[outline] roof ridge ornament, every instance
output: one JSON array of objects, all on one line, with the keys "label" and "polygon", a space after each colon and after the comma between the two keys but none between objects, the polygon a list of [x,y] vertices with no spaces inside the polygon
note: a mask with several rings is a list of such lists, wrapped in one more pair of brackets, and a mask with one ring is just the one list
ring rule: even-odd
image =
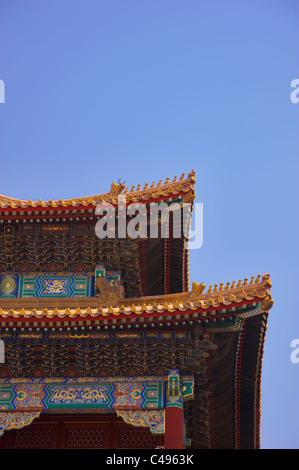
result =
[{"label": "roof ridge ornament", "polygon": [[110,190],[108,194],[109,197],[118,196],[125,188],[125,180],[122,184],[120,181],[120,179],[119,178],[118,183],[112,182]]},{"label": "roof ridge ornament", "polygon": [[192,284],[192,289],[189,295],[189,299],[196,298],[201,294],[202,294],[204,290],[206,287],[206,285],[202,283],[199,284],[194,281]]}]

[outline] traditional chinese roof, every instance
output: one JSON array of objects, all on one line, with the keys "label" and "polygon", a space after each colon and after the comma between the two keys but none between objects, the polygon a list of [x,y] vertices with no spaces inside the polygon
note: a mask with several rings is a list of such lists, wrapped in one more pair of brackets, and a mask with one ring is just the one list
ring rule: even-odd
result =
[{"label": "traditional chinese roof", "polygon": [[7,358],[6,362],[0,370],[0,377],[32,377],[113,376],[121,374],[126,376],[166,374],[169,367],[179,367],[182,372],[194,375],[195,398],[184,404],[187,434],[195,448],[258,448],[260,444],[260,394],[262,361],[268,313],[273,304],[269,274],[241,281],[211,286],[205,291],[205,285],[193,283],[191,291],[177,294],[129,299],[120,299],[117,305],[99,306],[99,298],[71,299],[53,299],[47,304],[44,299],[3,299],[0,311],[1,338],[5,341]]},{"label": "traditional chinese roof", "polygon": [[49,319],[57,321],[80,320],[112,320],[114,325],[116,319],[134,318],[145,321],[149,315],[163,321],[180,317],[190,316],[214,318],[221,316],[228,312],[234,312],[238,314],[237,308],[248,307],[262,303],[264,311],[270,309],[273,303],[270,290],[272,284],[268,274],[262,276],[252,276],[248,285],[248,278],[235,282],[223,284],[210,286],[205,294],[205,285],[194,282],[191,291],[167,295],[131,298],[120,298],[116,305],[102,305],[98,297],[70,298],[44,298],[34,299],[30,298],[14,299],[2,299],[0,310],[0,321],[6,319],[12,321],[19,319],[34,321],[48,321]]},{"label": "traditional chinese roof", "polygon": [[273,304],[269,274],[253,276],[238,281],[225,282],[208,286],[194,282],[189,290],[188,267],[188,254],[182,238],[135,240],[98,240],[94,234],[95,206],[102,201],[117,205],[119,194],[125,194],[127,203],[160,201],[193,202],[195,175],[192,171],[188,176],[156,184],[134,187],[130,191],[121,183],[112,183],[110,192],[85,198],[53,201],[21,201],[0,196],[0,275],[21,277],[27,273],[56,275],[85,272],[86,276],[94,276],[96,263],[103,263],[110,269],[120,269],[124,289],[119,291],[113,286],[88,297],[27,297],[0,298],[0,337],[5,343],[6,362],[0,368],[0,378],[57,377],[166,376],[170,368],[194,375],[194,398],[184,404],[187,434],[194,448],[258,448],[260,444],[260,408],[262,359],[269,311]]},{"label": "traditional chinese roof", "polygon": [[[34,208],[35,209],[34,214],[28,214],[37,217],[35,211],[49,209],[56,211],[60,210],[63,212],[69,208],[85,209],[92,208],[98,204],[104,202],[115,204],[118,202],[118,195],[122,194],[126,196],[127,203],[145,202],[149,203],[152,201],[189,195],[189,202],[194,199],[195,172],[191,171],[185,179],[185,173],[178,179],[174,177],[173,181],[168,177],[163,184],[161,179],[156,185],[154,180],[150,186],[147,182],[142,189],[140,184],[132,186],[131,190],[122,183],[112,183],[110,191],[105,193],[84,197],[80,197],[65,199],[42,201],[33,201],[29,200],[27,201],[0,195],[0,207],[1,211],[9,211],[9,215],[15,218],[22,212],[23,217]],[[17,212],[12,214],[12,209]]]},{"label": "traditional chinese roof", "polygon": [[171,182],[168,177],[163,184],[161,180],[155,185],[146,183],[142,189],[140,185],[129,190],[121,183],[113,183],[109,192],[93,196],[53,201],[24,201],[0,195],[0,273],[33,272],[74,272],[83,271],[88,272],[94,270],[95,264],[105,264],[111,269],[121,269],[126,297],[166,294],[188,290],[188,251],[184,245],[185,237],[173,238],[172,235],[167,239],[138,238],[133,240],[128,238],[98,239],[95,233],[95,224],[100,217],[95,214],[96,206],[102,202],[108,202],[117,207],[119,195],[125,196],[127,206],[136,202],[148,205],[152,202],[164,202],[193,203],[194,197],[195,174],[192,170],[187,177],[183,174],[178,180],[176,176]]}]

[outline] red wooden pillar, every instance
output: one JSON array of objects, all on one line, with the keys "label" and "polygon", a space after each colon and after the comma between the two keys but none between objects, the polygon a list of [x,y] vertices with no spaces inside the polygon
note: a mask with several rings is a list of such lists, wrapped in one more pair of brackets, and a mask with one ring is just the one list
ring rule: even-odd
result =
[{"label": "red wooden pillar", "polygon": [[165,420],[164,449],[185,449],[184,438],[184,425],[183,404],[181,392],[180,379],[178,370],[170,370],[168,377],[168,383],[166,395]]},{"label": "red wooden pillar", "polygon": [[165,423],[164,446],[165,449],[184,449],[185,445],[183,441],[184,439],[184,424],[183,409],[175,406],[170,406],[165,409]]}]

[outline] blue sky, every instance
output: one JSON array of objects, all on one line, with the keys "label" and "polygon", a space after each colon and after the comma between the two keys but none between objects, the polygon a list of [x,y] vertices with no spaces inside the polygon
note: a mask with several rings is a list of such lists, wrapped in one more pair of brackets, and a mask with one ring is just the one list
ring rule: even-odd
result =
[{"label": "blue sky", "polygon": [[0,78],[5,82],[5,103],[0,103],[0,150],[1,194],[22,199],[44,200],[85,196],[109,191],[111,182],[123,178],[130,187],[196,170],[196,201],[204,203],[204,242],[202,248],[190,251],[190,280],[208,284],[231,281],[269,271],[273,285],[272,293],[275,303],[270,313],[263,364],[261,444],[263,448],[299,448],[298,419],[299,364],[291,363],[291,341],[299,336],[299,325],[297,308],[298,276],[298,140],[299,105],[291,102],[291,81],[299,77],[298,53],[299,41],[299,3],[295,0],[225,0],[25,0],[0,0]]}]

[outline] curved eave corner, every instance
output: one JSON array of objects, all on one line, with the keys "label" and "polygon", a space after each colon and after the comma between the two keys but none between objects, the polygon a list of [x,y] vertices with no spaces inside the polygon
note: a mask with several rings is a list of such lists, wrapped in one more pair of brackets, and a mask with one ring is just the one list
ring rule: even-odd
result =
[{"label": "curved eave corner", "polygon": [[228,282],[225,288],[216,284],[209,287],[208,291],[204,293],[205,285],[193,283],[191,291],[175,294],[126,299],[120,299],[116,305],[101,305],[97,297],[72,298],[36,299],[23,299],[13,298],[1,300],[0,309],[0,320],[37,321],[51,320],[56,321],[66,320],[79,321],[87,319],[103,321],[104,319],[110,321],[134,318],[146,318],[153,315],[165,319],[170,316],[185,315],[189,317],[213,317],[224,314],[225,311],[232,311],[246,319],[247,313],[238,313],[238,309],[248,306],[256,306],[255,314],[268,311],[273,306],[270,289],[272,284],[267,273],[261,279],[259,274],[255,280],[253,275],[251,282],[247,284],[248,279],[240,280],[235,288],[235,280],[230,288]]},{"label": "curved eave corner", "polygon": [[52,208],[62,210],[72,207],[95,207],[97,204],[105,202],[114,204],[118,204],[118,196],[121,194],[126,196],[127,203],[142,202],[149,202],[152,200],[156,200],[175,197],[180,194],[186,196],[186,202],[193,203],[194,197],[195,172],[192,170],[185,179],[184,172],[178,180],[176,175],[172,182],[168,176],[163,184],[161,179],[156,185],[154,180],[151,185],[146,183],[142,189],[140,184],[136,187],[132,186],[131,190],[122,183],[117,183],[113,182],[109,192],[91,196],[68,199],[50,200],[46,201],[40,200],[39,201],[23,200],[0,195],[0,211],[15,209],[29,209],[33,208],[38,209]]}]

